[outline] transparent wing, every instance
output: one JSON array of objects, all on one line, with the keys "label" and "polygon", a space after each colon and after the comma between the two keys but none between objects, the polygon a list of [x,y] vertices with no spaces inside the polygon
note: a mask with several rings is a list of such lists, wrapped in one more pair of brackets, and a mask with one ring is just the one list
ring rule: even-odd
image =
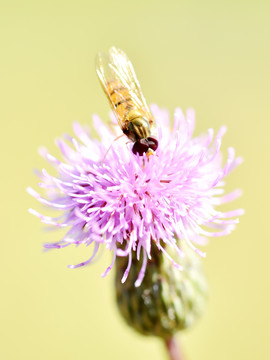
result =
[{"label": "transparent wing", "polygon": [[112,47],[109,52],[116,72],[120,80],[124,85],[124,86],[128,88],[132,96],[132,99],[137,107],[143,111],[151,119],[151,114],[144,97],[133,67],[131,62],[127,56],[122,50]]},{"label": "transparent wing", "polygon": [[[112,96],[112,91],[113,91],[112,87],[119,88],[121,87],[121,83],[117,84],[118,81],[115,73],[112,66],[111,61],[108,54],[100,53],[98,53],[96,60],[96,71],[104,91],[108,98],[111,105],[112,109],[121,128],[123,131],[124,123],[124,119],[123,115],[119,113],[116,108]],[[121,98],[122,96],[121,91],[119,95]]]},{"label": "transparent wing", "polygon": [[118,120],[120,127],[123,129],[125,122],[125,113],[121,112],[121,107],[116,107],[115,104],[127,101],[127,99],[132,103],[135,108],[142,112],[149,122],[151,127],[153,124],[153,119],[150,112],[143,95],[141,89],[131,62],[123,51],[112,46],[108,54],[99,53],[97,57],[96,66],[96,70],[101,83],[106,94],[111,104],[113,110]]}]

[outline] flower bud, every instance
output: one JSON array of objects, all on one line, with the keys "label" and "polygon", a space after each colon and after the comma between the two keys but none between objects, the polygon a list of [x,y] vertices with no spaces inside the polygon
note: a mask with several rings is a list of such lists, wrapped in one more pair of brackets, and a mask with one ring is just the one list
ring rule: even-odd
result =
[{"label": "flower bud", "polygon": [[185,256],[180,260],[184,270],[178,270],[166,256],[153,245],[151,252],[152,259],[148,261],[144,279],[138,288],[134,285],[141,267],[141,261],[133,257],[131,268],[127,280],[122,284],[121,279],[127,264],[127,258],[116,257],[116,291],[118,308],[123,317],[128,324],[139,332],[145,335],[152,335],[167,338],[171,337],[176,331],[185,329],[192,325],[195,321],[202,313],[204,309],[207,287],[206,281],[198,255],[189,249],[185,249]]}]

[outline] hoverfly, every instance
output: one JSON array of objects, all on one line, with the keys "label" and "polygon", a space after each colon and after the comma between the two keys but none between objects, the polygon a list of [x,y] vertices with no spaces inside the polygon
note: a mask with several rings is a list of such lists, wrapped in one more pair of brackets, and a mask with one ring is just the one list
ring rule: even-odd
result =
[{"label": "hoverfly", "polygon": [[97,57],[96,66],[96,70],[104,91],[108,98],[119,125],[124,134],[134,143],[132,150],[134,154],[138,153],[141,157],[145,153],[150,156],[158,147],[158,142],[154,132],[155,131],[154,120],[147,105],[143,95],[141,89],[131,62],[122,50],[112,47],[107,54],[99,53]]}]

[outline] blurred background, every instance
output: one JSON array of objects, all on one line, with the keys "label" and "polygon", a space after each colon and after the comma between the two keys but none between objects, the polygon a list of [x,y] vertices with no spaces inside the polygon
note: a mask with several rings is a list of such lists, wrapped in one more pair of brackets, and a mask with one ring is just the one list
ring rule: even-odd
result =
[{"label": "blurred background", "polygon": [[107,51],[110,46],[114,45],[124,50],[132,61],[147,101],[169,109],[172,115],[175,107],[193,107],[196,111],[197,122],[196,135],[212,127],[216,131],[225,123],[229,128],[222,145],[225,153],[228,146],[234,146],[237,154],[243,156],[245,162],[228,178],[227,191],[241,187],[245,194],[229,208],[245,207],[246,212],[235,232],[226,237],[213,239],[207,249],[208,255],[204,262],[210,289],[207,311],[193,328],[178,336],[187,360],[269,359],[270,288],[269,261],[270,242],[268,229],[269,215],[269,179],[270,175],[269,146],[270,116],[269,98],[270,82],[270,4],[269,0],[185,1],[90,1],[28,1],[8,0],[0,3],[1,64],[0,68],[1,178],[1,237],[0,358],[5,360],[58,359],[72,360],[105,359],[166,359],[164,348],[158,339],[141,337],[127,327],[118,314],[114,301],[113,271],[104,279],[99,278],[110,260],[108,253],[92,266],[75,270],[66,267],[88,258],[88,249],[70,248],[43,253],[42,244],[47,241],[56,241],[62,236],[60,232],[45,233],[39,220],[26,211],[30,207],[40,210],[41,206],[25,192],[27,185],[37,188],[37,179],[32,172],[33,168],[51,168],[38,156],[37,148],[44,144],[53,154],[59,155],[53,140],[64,133],[71,133],[74,119],[91,126],[93,112],[100,114],[108,122],[109,104],[102,91],[95,72],[94,60],[98,50]]}]

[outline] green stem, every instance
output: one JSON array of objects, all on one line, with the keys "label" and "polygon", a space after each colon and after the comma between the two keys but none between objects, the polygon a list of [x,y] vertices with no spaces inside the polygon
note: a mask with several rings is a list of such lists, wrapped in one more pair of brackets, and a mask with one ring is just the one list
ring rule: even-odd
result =
[{"label": "green stem", "polygon": [[172,336],[171,338],[165,339],[165,342],[167,350],[169,355],[169,359],[172,360],[184,360],[182,353],[181,354],[180,349],[175,338],[175,337]]}]

